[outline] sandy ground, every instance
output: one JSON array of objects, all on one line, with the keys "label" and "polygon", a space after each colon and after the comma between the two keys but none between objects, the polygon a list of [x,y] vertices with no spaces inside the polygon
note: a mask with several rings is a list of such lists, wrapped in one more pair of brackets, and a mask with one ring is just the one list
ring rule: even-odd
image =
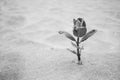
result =
[{"label": "sandy ground", "polygon": [[[120,80],[120,24],[120,0],[0,0],[0,80]],[[65,49],[68,48],[75,49],[70,45],[70,40],[66,39],[63,35],[59,35],[57,31],[62,30],[72,33],[73,23],[71,19],[81,17],[86,21],[88,30],[89,31],[93,29],[97,29],[97,33],[87,41],[83,43],[85,49],[82,53],[82,59],[83,65],[76,65],[77,58],[76,56]]]}]

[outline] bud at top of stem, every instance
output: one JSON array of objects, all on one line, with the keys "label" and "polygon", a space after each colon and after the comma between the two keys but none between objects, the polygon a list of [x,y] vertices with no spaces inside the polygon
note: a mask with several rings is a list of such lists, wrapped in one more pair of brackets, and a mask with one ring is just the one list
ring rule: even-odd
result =
[{"label": "bud at top of stem", "polygon": [[79,37],[83,37],[86,33],[87,32],[86,25],[85,21],[81,18],[77,18],[77,20],[73,19],[74,26],[73,31],[74,36]]}]

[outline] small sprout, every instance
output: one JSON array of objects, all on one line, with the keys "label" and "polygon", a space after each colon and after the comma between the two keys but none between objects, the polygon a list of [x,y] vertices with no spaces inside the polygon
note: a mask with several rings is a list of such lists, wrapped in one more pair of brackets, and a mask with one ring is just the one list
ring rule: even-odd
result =
[{"label": "small sprout", "polygon": [[77,19],[73,19],[73,23],[74,25],[73,30],[73,34],[76,38],[77,36],[77,40],[69,33],[65,31],[60,31],[57,33],[62,34],[63,34],[69,39],[75,42],[76,43],[71,42],[72,46],[74,46],[76,49],[76,51],[70,49],[66,49],[71,52],[72,52],[72,53],[77,55],[78,60],[78,64],[81,65],[82,64],[81,57],[81,51],[85,48],[82,46],[80,47],[81,42],[83,42],[89,38],[97,32],[98,31],[94,29],[90,31],[87,33],[86,22],[82,19],[84,18],[79,18],[76,20]]}]

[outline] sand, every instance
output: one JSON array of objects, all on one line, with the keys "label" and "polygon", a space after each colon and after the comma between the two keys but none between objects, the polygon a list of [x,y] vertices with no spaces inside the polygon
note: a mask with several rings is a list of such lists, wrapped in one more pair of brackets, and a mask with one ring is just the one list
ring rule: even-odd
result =
[{"label": "sand", "polygon": [[[120,6],[120,0],[0,0],[0,80],[120,80],[120,26],[120,10],[119,12]],[[95,29],[97,30],[97,33],[82,44],[84,46],[84,50],[82,52],[82,59],[83,65],[76,64],[77,60],[76,56],[68,51],[67,48],[74,49],[71,45],[71,41],[64,36],[57,33],[61,30],[66,31],[72,34],[73,24],[73,18],[77,18],[79,17],[84,18],[87,24],[88,31]]]}]

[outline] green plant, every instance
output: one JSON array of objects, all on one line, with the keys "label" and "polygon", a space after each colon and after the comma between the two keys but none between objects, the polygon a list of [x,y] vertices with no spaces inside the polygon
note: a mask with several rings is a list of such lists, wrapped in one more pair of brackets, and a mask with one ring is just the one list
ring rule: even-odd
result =
[{"label": "green plant", "polygon": [[[68,50],[74,54],[76,54],[78,59],[78,64],[82,64],[81,57],[81,52],[83,49],[83,45],[81,48],[80,44],[86,40],[94,34],[95,34],[97,30],[94,29],[88,32],[87,33],[86,22],[81,18],[77,18],[77,20],[73,19],[73,25],[74,23],[73,31],[73,35],[75,36],[73,36],[69,33],[65,31],[59,31],[59,34],[64,34],[68,39],[72,40],[71,44],[76,48],[76,52],[75,50],[66,49]],[[77,37],[77,39],[74,38]]]}]

